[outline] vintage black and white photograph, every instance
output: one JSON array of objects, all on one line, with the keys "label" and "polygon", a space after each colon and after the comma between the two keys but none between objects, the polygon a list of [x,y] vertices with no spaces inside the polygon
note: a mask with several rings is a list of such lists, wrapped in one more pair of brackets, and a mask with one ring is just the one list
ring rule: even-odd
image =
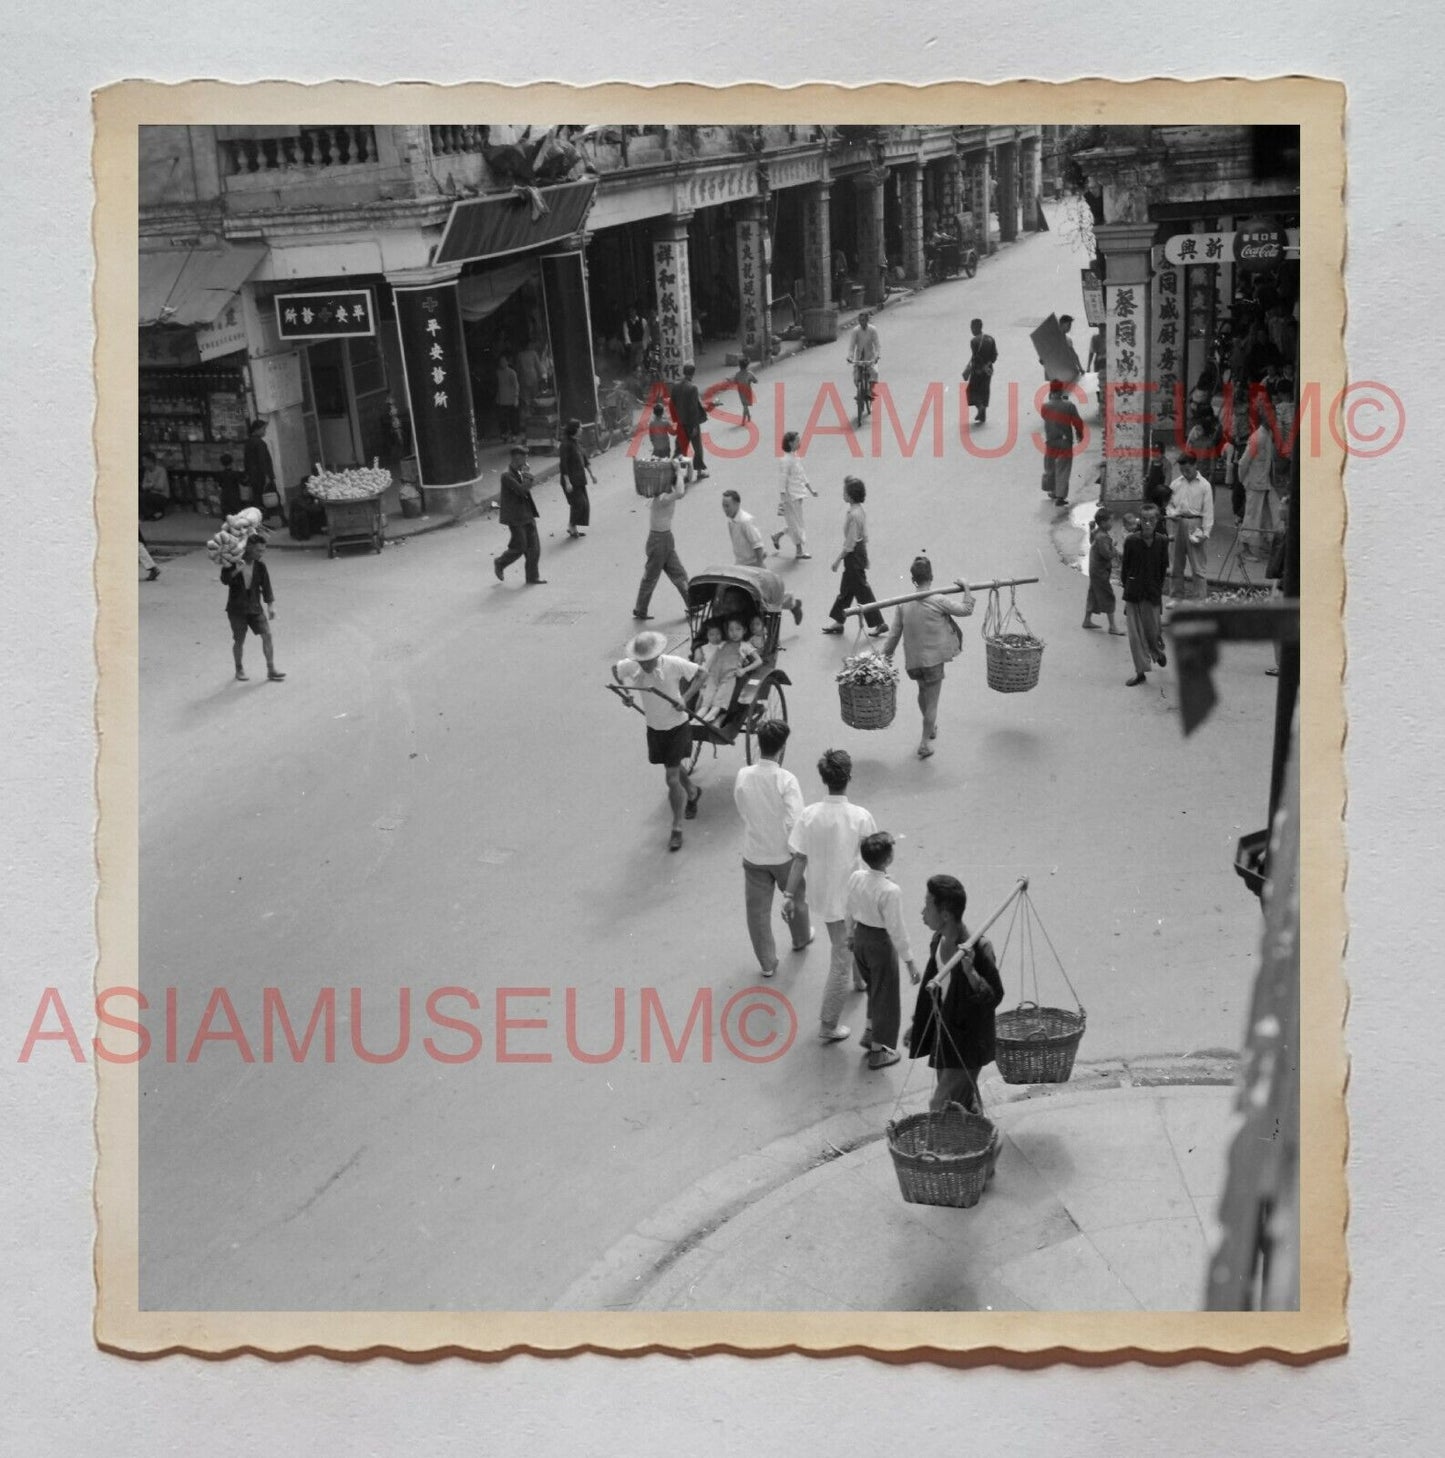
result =
[{"label": "vintage black and white photograph", "polygon": [[[1042,1346],[1051,1314],[1297,1314],[1311,1305],[1311,1258],[1337,1255],[1343,1189],[1300,1195],[1312,1132],[1339,1100],[1337,922],[1300,926],[1310,869],[1336,853],[1338,803],[1302,838],[1302,745],[1335,725],[1335,700],[1312,728],[1301,678],[1336,679],[1338,542],[1311,550],[1311,530],[1336,516],[1342,437],[1338,223],[1312,232],[1305,109],[1185,99],[1168,125],[1107,104],[1019,119],[1019,99],[917,118],[840,93],[797,121],[798,100],[637,106],[489,105],[317,116],[315,98],[149,111],[110,138],[130,160],[135,258],[98,233],[101,262],[135,284],[108,325],[133,387],[111,396],[107,521],[139,531],[134,619],[118,609],[135,696],[131,870],[102,869],[134,906],[105,921],[96,1061],[134,1133],[102,1154],[101,1285],[141,1322],[189,1313],[188,1344],[206,1347],[207,1315],[346,1313],[833,1314],[865,1333],[870,1314],[1024,1315]],[[133,1163],[133,1208],[104,1198],[106,1160]]]}]

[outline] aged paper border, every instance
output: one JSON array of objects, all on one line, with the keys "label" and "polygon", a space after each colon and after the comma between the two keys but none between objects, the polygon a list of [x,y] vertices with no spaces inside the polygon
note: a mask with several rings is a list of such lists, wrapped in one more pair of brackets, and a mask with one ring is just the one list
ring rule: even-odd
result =
[{"label": "aged paper border", "polygon": [[[870,1355],[883,1360],[1036,1366],[1055,1361],[1306,1359],[1341,1352],[1347,1346],[1345,951],[1344,462],[1325,429],[1323,454],[1305,458],[1311,509],[1304,521],[1302,634],[1310,649],[1302,658],[1301,1307],[1290,1313],[1085,1313],[143,1312],[139,1308],[137,1066],[96,1061],[96,1338],[103,1349],[134,1356],[265,1354],[405,1357],[677,1353]],[[420,123],[469,122],[480,116],[539,121],[814,121],[825,116],[881,122],[1195,124],[1297,122],[1301,128],[1302,289],[1311,300],[1301,324],[1301,373],[1330,402],[1344,386],[1345,90],[1339,83],[1292,77],[1272,80],[1015,82],[851,87],[486,85],[125,82],[95,94],[96,527],[99,900],[96,988],[137,985],[139,736],[132,484],[138,234],[136,129],[139,125],[294,120]]]}]

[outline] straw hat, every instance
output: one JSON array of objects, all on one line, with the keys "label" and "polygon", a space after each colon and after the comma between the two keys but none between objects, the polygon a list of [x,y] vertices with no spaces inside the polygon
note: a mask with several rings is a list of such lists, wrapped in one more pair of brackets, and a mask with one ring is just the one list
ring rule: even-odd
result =
[{"label": "straw hat", "polygon": [[657,631],[647,630],[639,633],[629,642],[627,649],[627,656],[638,662],[653,660],[659,657],[668,645],[666,635]]}]

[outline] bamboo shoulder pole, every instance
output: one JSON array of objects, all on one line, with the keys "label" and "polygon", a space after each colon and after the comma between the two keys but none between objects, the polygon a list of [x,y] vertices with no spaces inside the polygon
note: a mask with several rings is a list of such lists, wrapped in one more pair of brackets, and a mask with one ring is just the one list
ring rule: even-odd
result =
[{"label": "bamboo shoulder pole", "polygon": [[937,979],[940,980],[950,973],[974,947],[990,927],[997,921],[1019,896],[1027,890],[1029,882],[1027,877],[1023,877],[993,914],[978,928],[937,973]]},{"label": "bamboo shoulder pole", "polygon": [[[861,616],[875,609],[879,610],[907,602],[920,600],[930,596],[955,594],[966,590],[962,584],[949,587],[937,587],[845,610],[843,616]],[[1003,579],[966,585],[969,592],[979,592],[999,587],[1023,585],[1037,583],[1040,579],[1035,577]]]}]

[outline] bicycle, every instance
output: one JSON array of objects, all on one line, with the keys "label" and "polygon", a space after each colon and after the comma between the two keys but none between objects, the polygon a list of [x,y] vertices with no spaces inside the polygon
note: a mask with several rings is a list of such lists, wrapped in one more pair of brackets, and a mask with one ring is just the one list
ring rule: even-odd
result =
[{"label": "bicycle", "polygon": [[857,412],[856,424],[860,429],[865,414],[871,414],[871,404],[877,376],[876,362],[864,361],[855,361],[850,357],[849,361],[853,366],[853,373]]}]

